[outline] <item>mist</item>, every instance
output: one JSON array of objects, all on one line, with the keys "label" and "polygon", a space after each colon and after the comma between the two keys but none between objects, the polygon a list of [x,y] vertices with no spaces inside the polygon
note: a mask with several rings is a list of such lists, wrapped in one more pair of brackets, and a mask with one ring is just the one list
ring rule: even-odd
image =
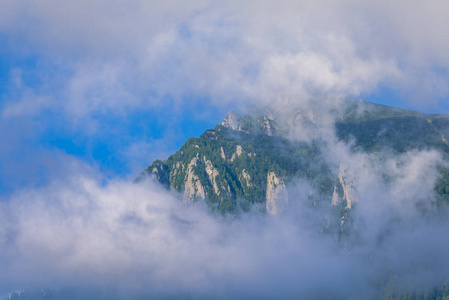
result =
[{"label": "mist", "polygon": [[[445,163],[437,151],[414,151],[395,157],[376,157],[352,151],[349,145],[338,142],[326,146],[333,150],[329,157],[334,163],[346,163],[351,174],[356,178],[358,203],[350,212],[352,222],[345,233],[340,232],[340,220],[330,202],[317,207],[311,206],[308,197],[314,190],[305,180],[292,181],[289,205],[280,215],[273,216],[255,211],[233,215],[221,215],[211,212],[205,203],[185,207],[179,194],[168,191],[150,178],[138,184],[121,180],[105,180],[93,172],[78,171],[43,188],[24,190],[14,194],[0,206],[0,213],[3,224],[0,234],[1,264],[0,289],[4,293],[16,290],[32,291],[46,288],[50,291],[65,288],[106,298],[133,299],[137,297],[250,298],[299,298],[320,299],[379,298],[383,294],[381,288],[387,285],[400,292],[426,292],[442,284],[449,278],[448,228],[447,208],[436,208],[433,204],[435,197],[434,187],[439,175],[435,166]],[[325,222],[332,224],[327,229],[332,232],[323,232]],[[392,179],[385,183],[383,174],[389,174]]]},{"label": "mist", "polygon": [[[353,148],[355,140],[339,141],[334,124],[344,112],[345,102],[368,98],[376,102],[436,113],[448,113],[449,82],[448,1],[381,1],[360,3],[356,1],[259,1],[256,5],[239,1],[218,2],[198,0],[187,3],[151,1],[79,1],[62,4],[58,1],[4,0],[0,12],[0,102],[0,185],[0,296],[16,291],[80,292],[79,298],[132,299],[142,297],[308,299],[379,299],[385,286],[399,292],[428,292],[449,280],[448,208],[435,205],[435,185],[440,176],[436,166],[448,166],[445,155],[432,149],[416,150],[394,156],[387,148],[373,156]],[[147,165],[176,151],[186,139],[218,123],[227,111],[250,112],[255,107],[267,109],[290,126],[288,139],[309,143],[318,140],[322,155],[336,177],[342,164],[355,181],[357,202],[342,227],[339,208],[328,202],[313,206],[309,197],[315,193],[312,183],[296,178],[289,183],[289,206],[277,216],[260,213],[256,207],[248,213],[218,215],[201,202],[185,207],[177,193],[168,191],[149,178],[138,184],[131,182]]]}]

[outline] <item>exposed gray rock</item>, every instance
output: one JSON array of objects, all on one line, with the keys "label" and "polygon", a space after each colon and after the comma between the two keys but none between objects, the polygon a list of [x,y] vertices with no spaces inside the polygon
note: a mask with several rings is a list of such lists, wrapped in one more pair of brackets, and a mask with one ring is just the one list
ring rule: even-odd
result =
[{"label": "exposed gray rock", "polygon": [[248,172],[247,174],[245,169],[243,169],[242,172],[241,176],[239,176],[239,180],[243,186],[244,181],[245,182],[247,187],[251,187],[252,186],[250,174],[249,176]]},{"label": "exposed gray rock", "polygon": [[198,153],[191,161],[187,166],[186,176],[185,183],[185,187],[183,201],[186,204],[192,204],[195,198],[200,198],[205,199],[205,192],[201,182],[198,176],[194,172],[193,167],[197,165],[202,162],[198,159]]},{"label": "exposed gray rock", "polygon": [[220,195],[220,191],[217,184],[216,180],[216,176],[220,175],[219,174],[218,170],[215,169],[212,164],[210,160],[207,160],[205,156],[203,157],[205,164],[205,170],[208,175],[209,179],[213,186],[215,194],[218,195]]},{"label": "exposed gray rock", "polygon": [[288,195],[286,187],[283,180],[278,178],[274,172],[269,172],[267,175],[267,181],[266,204],[266,209],[268,213],[272,215],[276,215],[281,212],[287,206],[288,202]]},{"label": "exposed gray rock", "polygon": [[239,116],[235,113],[231,111],[227,113],[227,114],[224,118],[223,123],[222,121],[222,126],[235,130],[241,131],[242,129],[242,123]]},{"label": "exposed gray rock", "polygon": [[221,147],[220,150],[220,154],[224,161],[225,159],[226,161],[226,158],[223,147]]},{"label": "exposed gray rock", "polygon": [[263,128],[265,134],[269,136],[271,136],[273,135],[274,127],[271,123],[270,119],[268,117],[264,117],[264,121]]},{"label": "exposed gray rock", "polygon": [[336,206],[341,203],[342,199],[338,193],[337,187],[335,185],[334,188],[332,200],[332,205],[335,206]]},{"label": "exposed gray rock", "polygon": [[356,194],[356,181],[354,176],[350,173],[345,165],[340,165],[339,170],[338,178],[343,190],[343,194],[342,198],[338,193],[337,188],[335,185],[332,201],[332,205],[337,205],[341,203],[341,201],[346,201],[346,208],[350,209],[354,203],[358,202],[358,198]]},{"label": "exposed gray rock", "polygon": [[231,162],[233,161],[241,155],[243,151],[242,147],[239,145],[236,146],[236,151],[232,156],[230,160]]}]

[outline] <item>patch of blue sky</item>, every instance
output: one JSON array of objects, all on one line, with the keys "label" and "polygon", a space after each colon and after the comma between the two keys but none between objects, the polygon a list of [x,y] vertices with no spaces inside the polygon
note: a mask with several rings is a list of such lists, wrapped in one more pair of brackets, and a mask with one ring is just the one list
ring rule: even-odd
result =
[{"label": "patch of blue sky", "polygon": [[[38,86],[42,84],[42,76],[38,73],[39,65],[39,57],[36,55],[21,55],[20,53],[16,53],[13,49],[5,48],[0,50],[0,92],[3,93],[7,89],[10,82],[13,71],[18,70],[22,70],[21,76],[22,80],[29,86]],[[5,38],[0,37],[0,44],[5,43]]]},{"label": "patch of blue sky", "polygon": [[[48,124],[40,139],[40,143],[50,150],[56,148],[76,157],[90,164],[96,164],[102,172],[116,176],[126,176],[133,171],[128,155],[123,151],[134,144],[145,143],[151,144],[159,140],[163,140],[164,149],[150,148],[147,162],[142,161],[142,169],[153,160],[167,157],[159,157],[164,152],[172,153],[181,147],[187,138],[201,135],[205,129],[214,127],[222,118],[222,112],[212,107],[200,107],[188,105],[176,113],[169,107],[145,109],[141,108],[127,112],[126,116],[96,113],[92,117],[97,126],[95,134],[88,134],[82,129],[74,129],[69,126],[60,126],[65,121],[56,115],[46,117],[53,125]],[[201,113],[196,112],[199,108]]]},{"label": "patch of blue sky", "polygon": [[385,85],[379,87],[374,93],[361,95],[361,99],[371,102],[379,104],[405,108],[410,109],[409,104],[405,100],[401,94],[401,92]]},{"label": "patch of blue sky", "polygon": [[[142,170],[157,158],[166,159],[168,154],[173,153],[179,149],[188,137],[201,135],[208,128],[212,128],[221,121],[222,116],[221,112],[211,112],[205,117],[197,115],[194,107],[188,107],[179,114],[172,114],[170,109],[146,110],[140,110],[132,111],[124,117],[107,115],[98,115],[94,118],[99,130],[93,134],[88,134],[81,128],[74,128],[66,123],[65,118],[54,111],[47,111],[42,113],[33,120],[27,119],[23,123],[16,118],[6,123],[13,125],[15,132],[11,133],[18,140],[0,157],[0,164],[5,161],[4,168],[0,168],[0,194],[10,193],[15,189],[30,186],[44,186],[57,170],[50,169],[60,167],[57,162],[57,158],[46,167],[40,163],[43,156],[47,160],[55,153],[64,153],[92,166],[97,169],[107,178],[138,176],[137,171]],[[145,143],[149,145],[142,157],[130,157],[126,150],[139,143]],[[34,161],[36,165],[26,172],[17,170],[24,170],[29,167],[30,162]],[[203,106],[200,110],[209,110]],[[21,125],[23,129],[19,130]]]}]

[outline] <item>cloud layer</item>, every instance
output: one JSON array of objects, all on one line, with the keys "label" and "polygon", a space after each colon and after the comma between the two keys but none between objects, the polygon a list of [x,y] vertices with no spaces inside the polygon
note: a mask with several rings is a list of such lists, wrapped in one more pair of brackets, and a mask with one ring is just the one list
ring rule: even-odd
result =
[{"label": "cloud layer", "polygon": [[[437,212],[432,204],[435,181],[438,177],[434,165],[441,163],[439,154],[434,152],[416,152],[380,162],[362,154],[351,157],[350,171],[358,177],[357,190],[360,199],[351,217],[355,225],[348,236],[338,235],[340,220],[333,217],[332,209],[326,205],[320,209],[308,206],[308,195],[311,188],[306,182],[299,182],[291,189],[296,190],[285,213],[277,217],[255,213],[244,214],[236,217],[224,217],[211,214],[202,206],[185,207],[176,194],[171,194],[150,180],[137,184],[114,180],[103,183],[92,173],[79,172],[44,188],[18,192],[0,206],[0,212],[3,224],[0,234],[1,263],[0,288],[3,292],[19,289],[74,287],[87,289],[93,287],[121,293],[130,297],[136,293],[155,295],[191,295],[195,297],[240,298],[316,298],[381,297],[379,288],[387,283],[400,291],[425,290],[441,283],[448,278],[449,257],[446,250],[449,243],[445,233],[449,225],[444,210]],[[321,233],[324,219],[331,223],[331,233]],[[382,176],[386,172],[393,179],[386,184]]]}]

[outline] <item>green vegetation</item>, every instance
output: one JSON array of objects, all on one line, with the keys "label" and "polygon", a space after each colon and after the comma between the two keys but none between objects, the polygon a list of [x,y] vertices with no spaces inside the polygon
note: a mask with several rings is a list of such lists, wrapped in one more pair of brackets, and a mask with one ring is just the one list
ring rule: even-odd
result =
[{"label": "green vegetation", "polygon": [[396,153],[403,153],[407,151],[415,150],[435,149],[449,155],[449,144],[444,137],[444,133],[449,133],[449,117],[440,115],[428,115],[407,110],[399,109],[381,105],[364,102],[360,105],[352,105],[348,107],[342,117],[336,123],[336,134],[339,139],[347,142],[354,141],[354,149],[372,153],[378,152],[382,150],[387,150]]},{"label": "green vegetation", "polygon": [[439,165],[438,170],[440,173],[440,178],[437,183],[435,189],[437,196],[436,203],[438,206],[445,205],[449,205],[449,169],[441,166],[440,167]]},{"label": "green vegetation", "polygon": [[407,292],[409,293],[397,292],[388,290],[384,291],[382,299],[387,300],[449,300],[449,282],[446,282],[444,285],[438,288],[435,288],[425,292]]},{"label": "green vegetation", "polygon": [[[333,189],[333,183],[330,170],[323,162],[319,147],[313,144],[292,142],[282,136],[268,136],[259,131],[255,134],[242,131],[235,131],[218,124],[213,130],[208,130],[198,138],[189,138],[181,149],[165,161],[155,161],[146,171],[154,174],[161,183],[166,184],[168,178],[168,185],[181,193],[184,189],[189,165],[193,159],[198,158],[196,166],[192,166],[193,173],[198,177],[205,190],[208,202],[213,209],[223,213],[234,212],[239,209],[247,212],[254,203],[265,203],[268,172],[274,172],[278,176],[285,179],[287,184],[290,178],[304,178],[310,181],[323,194],[331,196]],[[215,193],[213,183],[206,171],[206,161],[210,161],[214,169],[218,171],[215,181],[220,190],[220,194]],[[242,149],[242,153],[238,156],[237,149],[238,145]],[[246,129],[256,130],[247,125]],[[225,158],[221,157],[224,152]],[[246,174],[248,179],[243,178]]]}]

